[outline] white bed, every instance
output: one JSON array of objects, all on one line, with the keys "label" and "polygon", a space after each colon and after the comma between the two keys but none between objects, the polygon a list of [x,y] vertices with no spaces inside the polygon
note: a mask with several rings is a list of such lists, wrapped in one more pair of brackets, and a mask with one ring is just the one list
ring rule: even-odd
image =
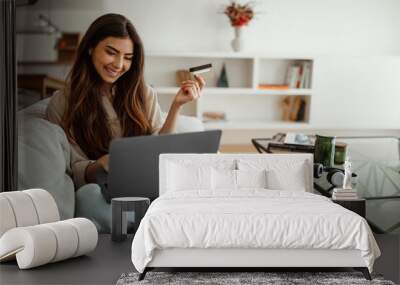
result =
[{"label": "white bed", "polygon": [[252,155],[190,154],[162,154],[160,158],[160,197],[153,202],[141,222],[132,244],[132,262],[143,278],[148,268],[161,267],[347,267],[361,268],[367,279],[372,269],[374,260],[381,254],[365,219],[319,195],[312,193],[312,155],[307,154],[285,155],[258,154]]}]

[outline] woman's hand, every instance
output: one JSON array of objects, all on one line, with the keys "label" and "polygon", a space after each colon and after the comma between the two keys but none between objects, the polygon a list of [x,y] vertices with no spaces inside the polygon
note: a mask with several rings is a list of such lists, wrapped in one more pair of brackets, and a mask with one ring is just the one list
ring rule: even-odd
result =
[{"label": "woman's hand", "polygon": [[97,160],[96,163],[101,166],[104,170],[108,172],[109,170],[109,154],[105,154],[107,155],[104,155]]},{"label": "woman's hand", "polygon": [[159,132],[161,134],[174,133],[175,129],[176,122],[180,111],[181,106],[186,103],[196,100],[200,97],[202,89],[205,85],[205,82],[203,78],[195,74],[195,80],[189,80],[182,82],[181,87],[175,97],[171,105],[170,109],[163,125]]},{"label": "woman's hand", "polygon": [[103,170],[107,172],[109,171],[109,154],[106,154],[97,159],[94,163],[91,163],[86,167],[85,172],[85,179],[87,183],[96,183],[96,173],[101,170],[103,171]]},{"label": "woman's hand", "polygon": [[179,107],[186,103],[197,100],[201,95],[202,90],[205,85],[205,81],[202,77],[198,75],[194,75],[195,79],[196,80],[187,80],[182,82],[179,90],[174,99],[173,104],[174,105]]}]

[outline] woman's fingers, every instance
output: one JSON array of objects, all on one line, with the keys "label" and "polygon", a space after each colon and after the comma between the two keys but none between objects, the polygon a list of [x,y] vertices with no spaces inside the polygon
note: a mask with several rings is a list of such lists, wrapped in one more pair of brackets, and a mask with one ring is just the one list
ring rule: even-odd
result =
[{"label": "woman's fingers", "polygon": [[194,80],[184,80],[186,81],[182,81],[181,84],[182,85],[190,84],[194,84],[198,86],[199,88],[201,87],[199,82]]},{"label": "woman's fingers", "polygon": [[196,93],[198,93],[197,96],[199,96],[201,91],[200,87],[198,83],[193,81],[188,81],[184,83],[181,86],[181,88],[185,89],[186,88],[194,88]]},{"label": "woman's fingers", "polygon": [[184,95],[180,97],[179,101],[182,100],[181,102],[188,102],[193,101],[199,98],[201,94],[201,90],[205,84],[204,79],[203,79],[199,76],[195,75],[196,80],[186,80],[181,82],[181,86],[180,87],[184,94]]},{"label": "woman's fingers", "polygon": [[198,93],[200,96],[201,88],[201,87],[199,83],[197,82],[195,82],[195,86]]},{"label": "woman's fingers", "polygon": [[198,93],[202,92],[201,91],[199,84],[196,82],[192,82],[190,83],[186,83],[182,86],[185,87],[189,87],[193,88],[191,87],[195,88],[196,92]]},{"label": "woman's fingers", "polygon": [[192,95],[196,96],[198,92],[197,91],[196,87],[193,85],[184,85],[182,89],[184,90],[187,95]]},{"label": "woman's fingers", "polygon": [[185,92],[185,96],[184,100],[187,101],[191,101],[197,99],[199,97],[199,93],[197,89],[194,84],[189,84],[191,85],[186,85],[182,86],[182,90]]},{"label": "woman's fingers", "polygon": [[199,75],[194,75],[195,78],[197,83],[198,83],[200,90],[202,90],[206,83],[204,79]]}]

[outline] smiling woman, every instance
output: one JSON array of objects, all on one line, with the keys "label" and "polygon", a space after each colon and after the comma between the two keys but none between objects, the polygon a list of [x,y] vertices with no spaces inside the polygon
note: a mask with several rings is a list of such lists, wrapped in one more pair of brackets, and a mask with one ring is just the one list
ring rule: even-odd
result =
[{"label": "smiling woman", "polygon": [[201,77],[197,76],[196,80],[183,82],[172,103],[166,120],[162,124],[161,113],[154,90],[144,83],[144,50],[142,42],[135,28],[127,18],[118,14],[106,14],[95,20],[90,26],[79,45],[76,57],[64,92],[54,95],[48,107],[47,114],[49,120],[61,126],[65,131],[72,146],[72,159],[71,163],[73,178],[77,189],[84,184],[96,181],[96,173],[101,170],[108,170],[108,151],[111,140],[115,138],[122,137],[173,132],[177,117],[182,105],[198,98],[205,83]]},{"label": "smiling woman", "polygon": [[75,208],[75,215],[89,218],[94,221],[100,231],[108,232],[110,228],[111,217],[110,206],[102,196],[97,185],[84,185],[90,183],[96,183],[98,175],[107,171],[109,158],[108,151],[111,140],[115,138],[173,132],[182,105],[198,98],[205,83],[201,77],[197,76],[195,80],[183,82],[172,102],[167,116],[164,123],[161,118],[161,111],[155,91],[144,82],[144,48],[141,40],[135,28],[127,18],[118,14],[106,14],[95,20],[90,26],[80,42],[72,68],[68,76],[65,91],[54,94],[47,108],[47,116],[48,120],[62,127],[71,145],[71,156],[70,167],[75,186],[77,201]]}]

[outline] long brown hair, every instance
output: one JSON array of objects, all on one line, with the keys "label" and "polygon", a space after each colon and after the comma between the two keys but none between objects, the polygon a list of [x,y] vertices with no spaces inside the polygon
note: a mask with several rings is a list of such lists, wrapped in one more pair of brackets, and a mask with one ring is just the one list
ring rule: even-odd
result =
[{"label": "long brown hair", "polygon": [[101,86],[103,81],[94,66],[89,51],[94,49],[98,43],[107,37],[131,38],[134,48],[134,53],[131,66],[113,85],[114,96],[113,105],[119,119],[123,136],[131,136],[151,134],[152,130],[148,117],[148,111],[146,99],[146,86],[144,80],[144,50],[142,42],[133,25],[127,18],[118,14],[107,14],[98,18],[91,24],[79,45],[74,63],[68,78],[66,92],[66,106],[63,119],[63,126],[70,141],[79,145],[84,153],[91,159],[97,159],[108,152],[109,145],[112,138],[112,134],[107,122],[107,116],[103,108]]}]

